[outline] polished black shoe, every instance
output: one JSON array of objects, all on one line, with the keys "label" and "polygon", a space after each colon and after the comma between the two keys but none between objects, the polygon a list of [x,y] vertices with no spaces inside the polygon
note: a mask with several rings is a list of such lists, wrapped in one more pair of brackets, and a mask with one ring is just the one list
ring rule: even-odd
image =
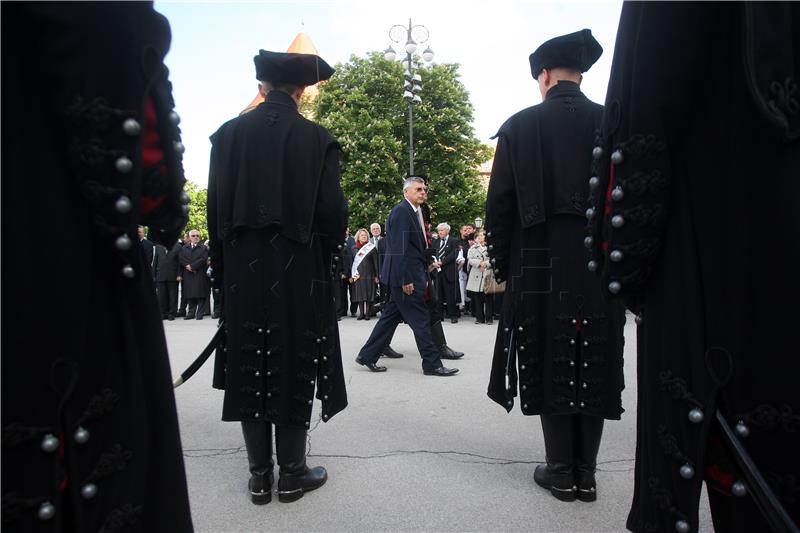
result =
[{"label": "polished black shoe", "polygon": [[171,315],[168,315],[166,319],[169,321],[171,321],[175,320],[175,316]]},{"label": "polished black shoe", "polygon": [[390,347],[392,346],[387,346],[381,354],[381,357],[391,358],[393,359],[402,358],[405,356],[401,353],[397,352]]},{"label": "polished black shoe", "polygon": [[493,321],[491,320],[490,320],[485,323],[488,325],[493,325]]},{"label": "polished black shoe", "polygon": [[251,496],[252,503],[258,505],[264,505],[272,501],[272,492],[271,488],[272,484],[272,474],[267,475],[251,475],[248,486]]},{"label": "polished black shoe", "polygon": [[184,315],[184,320],[191,320],[195,318],[194,316],[186,315],[185,317]]},{"label": "polished black shoe", "polygon": [[198,317],[197,315],[196,320],[202,320],[203,318],[203,316],[201,315],[199,316]]},{"label": "polished black shoe", "polygon": [[445,345],[439,348],[439,354],[441,359],[448,359],[452,360],[459,359],[464,356],[464,353],[455,351],[445,344]]},{"label": "polished black shoe", "polygon": [[368,368],[372,372],[383,372],[387,371],[387,367],[383,366],[380,366],[375,363],[367,362],[363,361],[357,357],[354,361],[357,363]]},{"label": "polished black shoe", "polygon": [[220,318],[220,314],[219,313],[215,313],[211,315],[212,320],[213,319],[218,319]]},{"label": "polished black shoe", "polygon": [[541,464],[536,467],[534,474],[534,481],[539,485],[546,489],[550,490],[551,494],[558,500],[570,502],[576,500],[577,494],[577,486],[575,485],[573,471],[570,466],[557,464]]},{"label": "polished black shoe", "polygon": [[363,315],[359,315],[357,318],[357,320],[364,320],[364,316]]},{"label": "polished black shoe", "polygon": [[186,315],[186,314],[185,310],[179,310],[176,315],[178,317],[185,317]]},{"label": "polished black shoe", "polygon": [[424,375],[438,376],[443,377],[447,377],[452,376],[458,373],[459,369],[453,368],[440,367],[433,370],[423,370]]},{"label": "polished black shoe", "polygon": [[311,469],[305,468],[305,472],[301,474],[281,474],[279,478],[278,487],[278,498],[280,502],[286,503],[295,501],[301,498],[305,492],[314,490],[324,485],[327,480],[327,472],[324,467],[318,466]]},{"label": "polished black shoe", "polygon": [[453,324],[458,323],[458,319],[456,318],[451,318],[450,322]]}]

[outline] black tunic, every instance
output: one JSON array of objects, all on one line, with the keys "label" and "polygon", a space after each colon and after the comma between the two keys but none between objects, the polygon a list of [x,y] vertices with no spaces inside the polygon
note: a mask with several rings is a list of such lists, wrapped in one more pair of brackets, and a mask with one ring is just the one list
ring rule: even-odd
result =
[{"label": "black tunic", "polygon": [[[157,531],[186,532],[192,529],[167,349],[149,267],[136,234],[138,224],[150,226],[150,238],[172,245],[186,221],[179,198],[184,180],[175,146],[180,140],[170,113],[173,106],[163,60],[170,40],[168,23],[146,3],[30,3],[2,3],[2,219],[4,251],[13,253],[14,261],[4,261],[2,272],[2,528],[4,532],[75,531]],[[165,165],[146,165],[142,155],[143,132],[157,136]],[[69,242],[69,259],[54,261],[55,242]],[[44,301],[59,302],[44,318],[40,304]],[[147,100],[158,126],[145,114]]]},{"label": "black tunic", "polygon": [[582,413],[616,419],[621,416],[622,364],[624,309],[620,304],[605,301],[594,279],[585,270],[586,250],[581,242],[585,231],[586,183],[590,160],[586,150],[592,148],[603,107],[588,101],[575,83],[562,81],[549,90],[544,103],[524,110],[511,117],[500,129],[487,203],[487,222],[490,256],[494,259],[496,278],[509,280],[498,329],[488,395],[510,412],[518,385],[522,410],[525,415]]},{"label": "black tunic", "polygon": [[[338,144],[325,129],[301,117],[291,96],[272,90],[266,101],[250,112],[226,123],[212,137],[208,206],[214,278],[224,292],[223,316],[226,322],[226,340],[215,361],[214,387],[225,389],[222,420],[265,420],[283,425],[309,428],[314,394],[322,401],[322,420],[327,420],[345,407],[347,403],[333,294],[332,269],[346,225],[347,206],[339,183]],[[283,203],[273,201],[276,196],[283,199]]]},{"label": "black tunic", "polygon": [[[800,232],[800,107],[796,85],[800,75],[800,6],[793,3],[625,3],[621,18],[603,124],[602,155],[596,167],[600,181],[593,199],[597,210],[607,213],[592,224],[593,257],[602,272],[602,290],[620,296],[639,314],[637,448],[634,499],[627,526],[634,531],[675,531],[681,521],[692,531],[698,530],[698,508],[703,476],[710,482],[709,492],[729,495],[742,474],[720,463],[726,454],[711,430],[717,408],[733,428],[741,421],[749,430],[749,437],[738,437],[796,522],[800,520],[797,480],[800,476],[800,399],[796,383],[800,372],[796,317],[800,291],[798,239]],[[742,531],[766,530],[766,526],[738,523]],[[624,253],[621,262],[609,259],[616,250]]]}]

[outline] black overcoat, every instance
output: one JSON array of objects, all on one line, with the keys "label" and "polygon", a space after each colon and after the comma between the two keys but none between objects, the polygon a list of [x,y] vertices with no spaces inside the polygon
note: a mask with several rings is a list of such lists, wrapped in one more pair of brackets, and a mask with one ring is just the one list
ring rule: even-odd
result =
[{"label": "black overcoat", "polygon": [[[206,272],[208,267],[209,249],[202,244],[196,244],[193,249],[191,243],[183,246],[179,256],[183,281],[184,298],[207,298],[209,291],[209,281]],[[187,270],[186,265],[191,265],[192,271]]]},{"label": "black overcoat", "polygon": [[607,214],[592,223],[593,254],[605,293],[622,297],[638,315],[638,399],[635,492],[627,527],[634,531],[675,531],[679,522],[685,522],[690,532],[698,530],[698,506],[704,476],[713,490],[730,495],[733,483],[742,479],[740,471],[727,469],[720,459],[725,456],[712,428],[717,408],[732,428],[741,424],[739,438],[796,522],[800,520],[797,480],[800,476],[800,400],[797,385],[800,369],[796,317],[800,291],[798,237],[800,230],[800,106],[796,84],[800,76],[800,6],[793,3],[644,3],[625,3],[621,17],[596,168],[600,179],[592,199],[596,209]]},{"label": "black overcoat", "polygon": [[511,117],[500,129],[487,200],[487,225],[490,255],[494,261],[496,278],[508,280],[496,341],[488,393],[491,398],[510,411],[518,386],[522,410],[525,415],[583,413],[617,420],[621,416],[622,365],[624,309],[619,303],[606,301],[595,280],[585,269],[587,251],[582,242],[586,224],[587,182],[591,158],[590,154],[601,119],[602,107],[588,100],[575,83],[562,81],[549,90],[543,103],[524,110]]},{"label": "black overcoat", "polygon": [[[192,528],[169,362],[152,277],[137,236],[137,224],[149,226],[152,240],[173,243],[186,220],[182,213],[181,193],[184,181],[177,145],[180,141],[163,60],[170,42],[169,23],[147,3],[2,3],[2,208],[3,250],[15,258],[2,264],[2,530],[11,533],[82,531],[190,532]],[[68,238],[70,260],[54,262],[51,245],[54,230]],[[143,133],[161,153],[162,164],[142,159]],[[66,308],[56,316],[41,318],[41,301],[56,301]]]},{"label": "black overcoat", "polygon": [[225,390],[222,420],[265,420],[283,425],[309,428],[314,395],[322,401],[321,418],[326,421],[345,407],[347,402],[333,294],[332,269],[346,227],[347,207],[339,182],[338,143],[325,129],[300,116],[293,98],[281,92],[271,91],[263,103],[250,112],[226,123],[212,137],[208,208],[215,283],[222,283],[226,339],[224,347],[216,352],[214,386]]}]

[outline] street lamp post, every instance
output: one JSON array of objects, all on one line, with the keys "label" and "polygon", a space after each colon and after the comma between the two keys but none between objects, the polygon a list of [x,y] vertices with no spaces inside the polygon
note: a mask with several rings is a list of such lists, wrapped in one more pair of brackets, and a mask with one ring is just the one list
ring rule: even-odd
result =
[{"label": "street lamp post", "polygon": [[[395,25],[388,31],[391,42],[403,46],[405,57],[402,61],[407,64],[404,74],[403,97],[408,104],[409,142],[409,175],[414,175],[413,119],[413,106],[421,103],[421,98],[418,93],[422,90],[422,80],[420,74],[415,72],[413,60],[413,55],[417,50],[418,45],[426,44],[430,36],[428,29],[422,25],[413,25],[410,18],[407,26]],[[397,56],[392,43],[384,51],[384,57],[390,61],[394,61]],[[426,62],[432,62],[434,55],[433,51],[428,45],[421,55],[422,59]]]}]

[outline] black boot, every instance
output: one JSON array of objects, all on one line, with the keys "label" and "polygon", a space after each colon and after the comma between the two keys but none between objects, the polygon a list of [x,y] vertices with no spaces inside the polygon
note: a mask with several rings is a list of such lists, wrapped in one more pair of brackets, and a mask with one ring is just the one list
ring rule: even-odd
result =
[{"label": "black boot", "polygon": [[445,337],[441,321],[437,320],[430,326],[432,339],[438,350],[441,359],[458,359],[463,357],[464,353],[455,351],[447,346]]},{"label": "black boot", "polygon": [[546,457],[546,464],[538,465],[534,473],[534,479],[537,484],[549,490],[554,497],[563,501],[572,501],[576,499],[577,488],[575,482],[573,459],[573,415],[540,415],[545,443]]},{"label": "black boot", "polygon": [[582,501],[587,502],[595,501],[597,497],[595,476],[596,460],[599,449],[604,423],[604,418],[585,415],[576,415],[575,420],[576,437],[575,442],[575,476],[577,488],[577,498]]},{"label": "black boot", "polygon": [[327,474],[326,469],[320,466],[309,469],[306,464],[306,452],[307,430],[283,426],[285,427],[276,427],[276,441],[278,462],[280,469],[280,475],[278,485],[278,496],[280,502],[291,502],[300,499],[304,493],[320,487],[327,481]]},{"label": "black boot", "polygon": [[259,421],[242,421],[241,424],[248,456],[249,470],[251,475],[248,485],[251,496],[251,500],[254,504],[261,505],[269,503],[272,498],[272,487],[274,479],[273,469],[274,463],[272,456],[272,427],[270,423]]},{"label": "black boot", "polygon": [[405,356],[401,353],[397,352],[389,345],[382,351],[381,356],[381,357],[392,358],[402,358]]}]

